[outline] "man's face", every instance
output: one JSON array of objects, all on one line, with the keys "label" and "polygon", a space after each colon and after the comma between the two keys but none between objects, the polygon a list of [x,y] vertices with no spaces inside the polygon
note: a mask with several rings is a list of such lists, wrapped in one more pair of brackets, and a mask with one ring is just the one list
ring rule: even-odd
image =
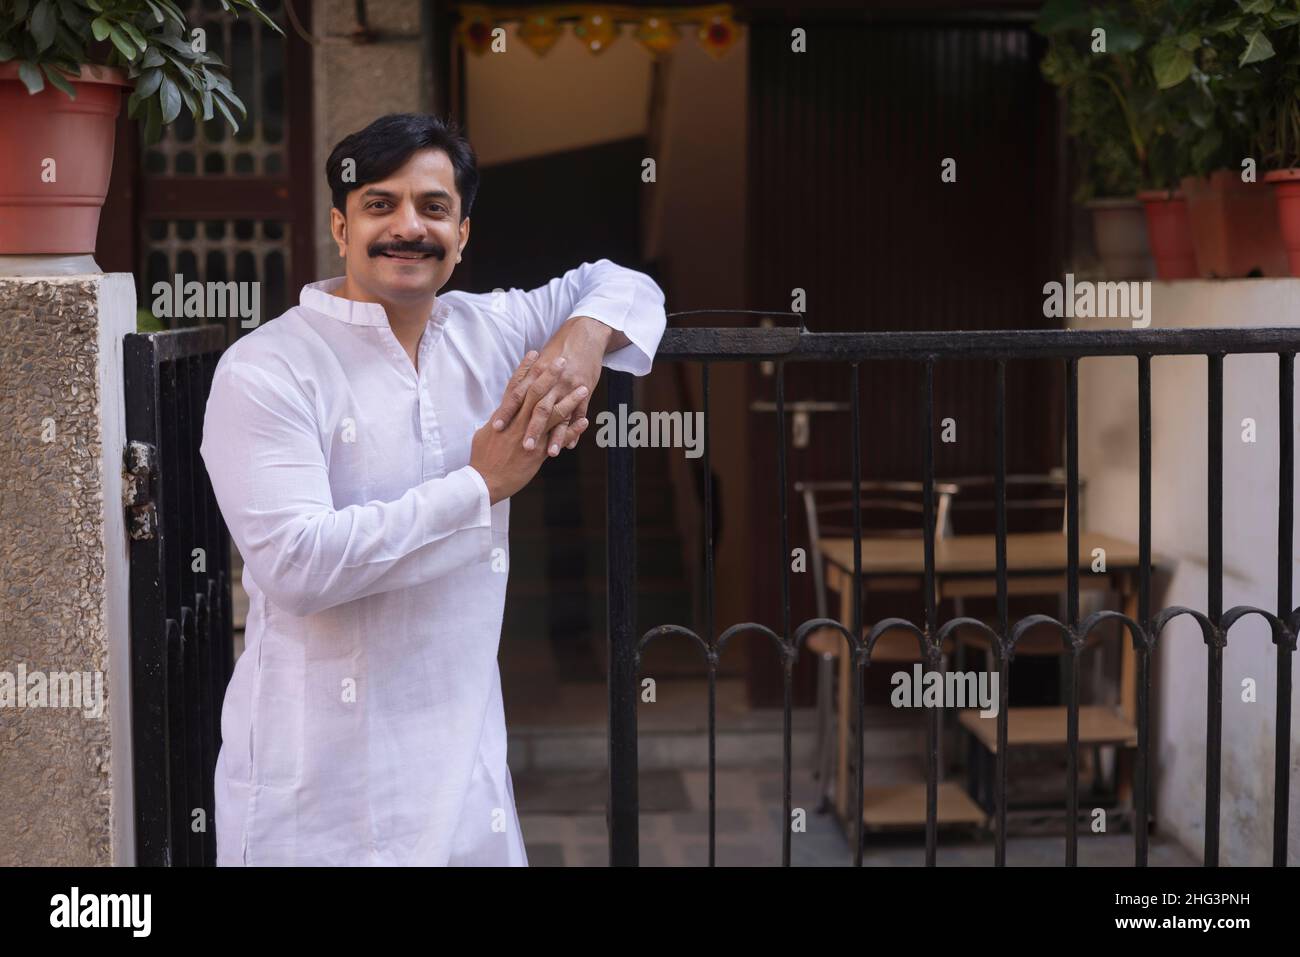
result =
[{"label": "man's face", "polygon": [[448,281],[469,235],[469,220],[460,221],[460,197],[455,187],[455,170],[446,151],[432,148],[416,151],[401,168],[384,180],[366,184],[348,193],[346,218],[335,208],[331,209],[332,233],[345,260],[348,280],[378,301],[410,301],[434,295]]}]

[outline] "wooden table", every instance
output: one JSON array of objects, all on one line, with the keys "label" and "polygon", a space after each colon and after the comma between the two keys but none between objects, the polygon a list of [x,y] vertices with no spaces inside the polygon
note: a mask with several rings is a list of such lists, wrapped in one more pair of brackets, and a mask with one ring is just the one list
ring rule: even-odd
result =
[{"label": "wooden table", "polygon": [[[936,602],[952,597],[996,596],[996,535],[959,535],[935,540],[934,559]],[[1064,532],[1007,534],[1006,541],[1007,595],[1058,594],[1067,591],[1066,566],[1067,542]],[[1123,613],[1137,619],[1137,577],[1140,567],[1138,545],[1097,532],[1079,533],[1079,590],[1114,590],[1120,595]],[[863,591],[895,590],[915,586],[919,592],[924,584],[924,544],[921,539],[862,538],[860,545]],[[846,826],[852,821],[848,814],[848,776],[851,667],[845,667],[847,642],[836,633],[840,647],[838,675],[836,808]],[[819,543],[824,557],[827,587],[840,594],[840,622],[851,630],[853,617],[853,538],[823,538]],[[925,789],[923,784],[904,788],[909,798],[891,801],[876,793],[872,801],[865,801],[864,820],[868,825],[900,824],[909,819],[914,823],[925,823]],[[1136,661],[1132,644],[1126,629],[1121,642],[1120,713],[1129,724],[1136,721]],[[939,822],[968,820],[971,809],[957,800],[949,800],[950,816],[941,802]],[[1122,798],[1127,801],[1131,793],[1131,769],[1124,768],[1118,783]],[[1096,548],[1105,550],[1105,572],[1092,572]],[[887,817],[875,821],[872,806],[888,806]],[[863,610],[863,630],[874,620]],[[995,726],[991,719],[979,723]],[[1059,635],[1052,638],[1060,648]]]}]

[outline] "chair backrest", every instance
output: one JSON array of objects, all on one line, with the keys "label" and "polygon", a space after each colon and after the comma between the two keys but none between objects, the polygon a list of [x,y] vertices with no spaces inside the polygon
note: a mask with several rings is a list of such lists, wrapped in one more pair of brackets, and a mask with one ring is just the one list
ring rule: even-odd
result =
[{"label": "chair backrest", "polygon": [[[924,484],[920,482],[869,480],[858,483],[858,499],[863,537],[921,538],[923,534],[924,510]],[[853,516],[854,486],[851,481],[801,481],[795,483],[795,490],[802,496],[807,520],[819,618],[827,616],[823,560],[820,542],[823,537],[852,537],[854,533]],[[943,537],[950,526],[949,511],[957,487],[949,483],[934,482],[936,540]]]},{"label": "chair backrest", "polygon": [[[1006,476],[1007,527],[1009,532],[1021,532],[1065,530],[1067,519],[1067,482],[1063,469],[1041,474],[1018,474]],[[948,511],[949,525],[945,532],[949,535],[974,534],[993,534],[996,530],[996,481],[993,475],[944,478],[945,483],[957,488]],[[1080,477],[1080,527],[1084,528],[1083,505],[1086,479]]]}]

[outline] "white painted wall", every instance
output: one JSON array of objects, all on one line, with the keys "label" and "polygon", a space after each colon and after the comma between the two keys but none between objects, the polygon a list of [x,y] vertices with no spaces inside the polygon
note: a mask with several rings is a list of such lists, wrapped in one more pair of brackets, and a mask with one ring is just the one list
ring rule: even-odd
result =
[{"label": "white painted wall", "polygon": [[[1278,361],[1275,355],[1229,356],[1224,360],[1223,515],[1223,609],[1247,603],[1276,613],[1278,458]],[[1168,560],[1173,574],[1167,592],[1152,594],[1153,611],[1172,604],[1207,611],[1207,365],[1205,357],[1157,357],[1152,360],[1152,551]],[[1253,615],[1232,628],[1224,656],[1223,739],[1220,862],[1226,865],[1271,864],[1276,672],[1275,650],[1267,624]],[[1154,794],[1158,828],[1174,836],[1199,859],[1203,850],[1207,655],[1198,626],[1185,616],[1170,624],[1159,639],[1152,712],[1158,749]],[[1080,361],[1080,471],[1089,481],[1085,506],[1089,528],[1138,541],[1138,439],[1136,358],[1091,358]],[[1152,282],[1152,328],[1283,326],[1295,328],[1300,345],[1300,279],[1248,279],[1231,281]],[[1300,708],[1293,708],[1291,727],[1289,841],[1291,864],[1300,863]],[[1075,319],[1075,328],[1126,328],[1127,320]],[[1249,677],[1257,683],[1257,702],[1242,703],[1242,680]],[[1256,420],[1256,442],[1242,442],[1242,419]],[[1292,661],[1292,682],[1300,687],[1300,664]],[[1296,552],[1292,546],[1292,581],[1296,581]]]}]

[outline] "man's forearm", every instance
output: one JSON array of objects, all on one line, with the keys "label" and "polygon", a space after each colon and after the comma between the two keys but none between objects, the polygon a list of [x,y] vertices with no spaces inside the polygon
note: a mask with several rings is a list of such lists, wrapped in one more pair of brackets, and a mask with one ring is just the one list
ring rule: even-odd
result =
[{"label": "man's forearm", "polygon": [[586,324],[597,335],[601,336],[605,341],[604,353],[608,353],[632,344],[622,331],[616,330],[595,318],[584,316],[571,317],[570,322]]}]

